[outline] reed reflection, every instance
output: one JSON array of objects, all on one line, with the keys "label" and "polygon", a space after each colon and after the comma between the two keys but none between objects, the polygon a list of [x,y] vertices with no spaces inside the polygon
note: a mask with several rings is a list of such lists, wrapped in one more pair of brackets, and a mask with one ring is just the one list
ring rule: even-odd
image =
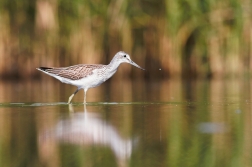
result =
[{"label": "reed reflection", "polygon": [[[94,112],[90,112],[86,109],[86,105],[84,105],[84,111],[80,112],[78,111],[74,111],[74,107],[69,103],[69,111],[70,117],[59,120],[57,124],[53,128],[42,131],[39,135],[39,144],[41,148],[42,154],[47,154],[51,152],[45,148],[51,149],[49,145],[53,143],[62,144],[68,144],[77,146],[81,146],[81,149],[87,149],[95,147],[107,147],[112,151],[119,166],[128,166],[127,163],[131,155],[134,141],[136,142],[136,139],[127,138],[127,139],[123,138],[111,124],[104,120],[102,118],[100,114]],[[94,162],[89,162],[90,163],[96,163]],[[103,165],[106,166],[106,164]]]}]

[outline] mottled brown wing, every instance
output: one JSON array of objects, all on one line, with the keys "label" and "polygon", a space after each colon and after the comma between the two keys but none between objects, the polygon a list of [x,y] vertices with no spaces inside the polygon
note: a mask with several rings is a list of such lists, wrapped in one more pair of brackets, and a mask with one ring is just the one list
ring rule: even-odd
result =
[{"label": "mottled brown wing", "polygon": [[67,67],[53,68],[49,68],[45,70],[46,72],[69,79],[74,80],[78,80],[82,78],[86,77],[93,74],[93,70],[102,68],[106,65],[94,64],[78,64],[80,65],[76,65]]}]

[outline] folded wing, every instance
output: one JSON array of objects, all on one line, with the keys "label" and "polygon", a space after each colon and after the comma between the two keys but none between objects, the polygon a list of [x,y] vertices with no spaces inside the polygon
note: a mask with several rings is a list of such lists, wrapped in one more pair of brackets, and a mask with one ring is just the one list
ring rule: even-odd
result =
[{"label": "folded wing", "polygon": [[93,72],[95,69],[99,69],[104,67],[106,65],[94,64],[78,64],[80,65],[76,65],[67,67],[58,67],[60,68],[54,67],[39,67],[38,69],[47,73],[52,74],[56,76],[59,76],[67,79],[74,80],[78,80],[86,77],[93,74]]}]

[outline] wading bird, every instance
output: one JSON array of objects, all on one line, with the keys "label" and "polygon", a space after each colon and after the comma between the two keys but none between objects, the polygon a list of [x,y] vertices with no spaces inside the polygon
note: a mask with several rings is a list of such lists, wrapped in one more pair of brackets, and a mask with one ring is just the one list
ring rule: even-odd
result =
[{"label": "wading bird", "polygon": [[86,102],[86,94],[88,89],[91,88],[99,86],[101,84],[107,80],[115,74],[117,70],[121,63],[128,63],[141,69],[145,70],[142,68],[130,59],[130,56],[126,53],[122,51],[121,51],[116,54],[108,65],[96,64],[80,64],[72,66],[66,67],[42,67],[36,68],[36,69],[45,73],[59,80],[63,83],[70,84],[76,86],[77,86],[77,90],[69,97],[68,103],[70,103],[75,94],[81,89],[85,90],[84,91],[84,105]]}]

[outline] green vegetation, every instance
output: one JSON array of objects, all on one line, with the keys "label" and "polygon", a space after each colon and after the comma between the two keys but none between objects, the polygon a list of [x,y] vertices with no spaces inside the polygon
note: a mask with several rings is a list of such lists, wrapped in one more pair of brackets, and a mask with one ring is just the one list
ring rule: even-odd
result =
[{"label": "green vegetation", "polygon": [[[39,0],[35,1],[1,0],[0,5],[0,76],[9,78],[18,77],[33,77],[39,74],[33,69],[38,66],[66,66],[81,63],[108,63],[113,55],[119,50],[123,50],[131,54],[134,60],[148,69],[147,78],[164,76],[205,77],[243,76],[251,73],[252,65],[252,45],[251,2],[246,0],[239,1],[235,0],[196,0],[192,1],[184,0],[143,0],[139,1],[127,0],[99,0],[93,1],[83,0]],[[138,76],[137,72],[134,76]]]}]

